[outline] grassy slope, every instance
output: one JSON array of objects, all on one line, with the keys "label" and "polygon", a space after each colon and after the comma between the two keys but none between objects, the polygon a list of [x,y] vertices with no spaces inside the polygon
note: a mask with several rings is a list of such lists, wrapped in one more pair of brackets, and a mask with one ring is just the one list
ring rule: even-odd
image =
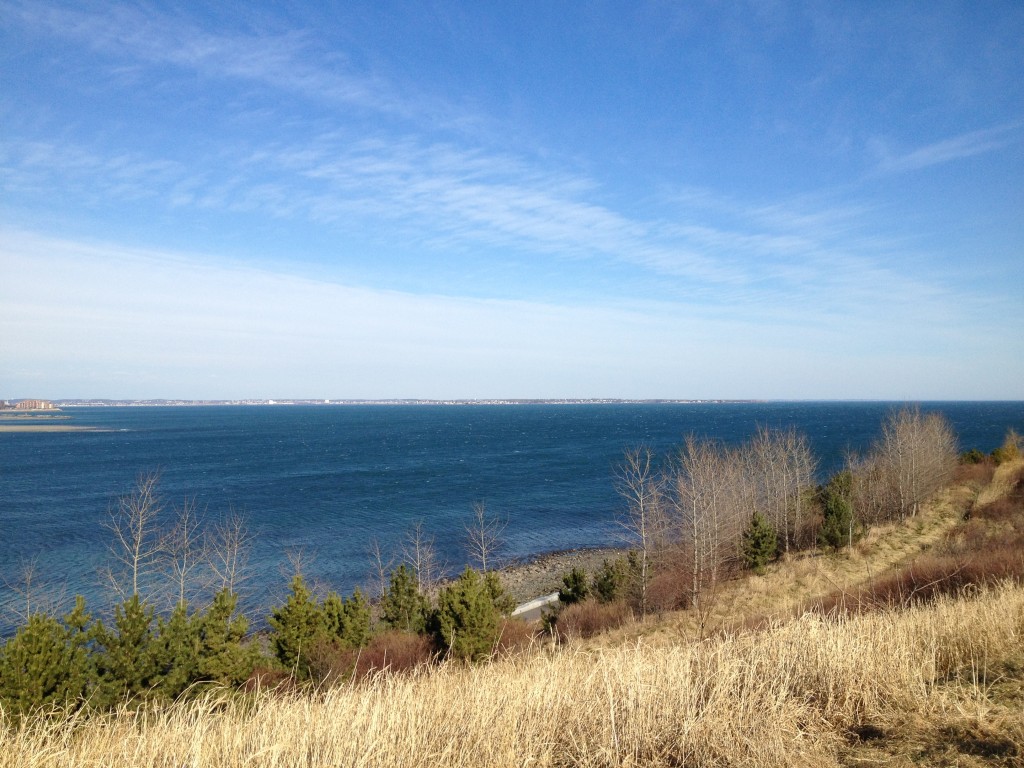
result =
[{"label": "grassy slope", "polygon": [[1024,467],[1024,461],[999,467],[991,483],[981,486],[969,483],[959,484],[943,491],[916,516],[906,521],[872,528],[851,552],[832,555],[819,552],[801,552],[769,567],[764,576],[751,575],[720,584],[704,616],[688,610],[654,617],[593,639],[597,645],[610,646],[639,638],[652,643],[674,643],[684,639],[697,639],[714,631],[739,629],[758,617],[784,618],[800,612],[812,600],[837,590],[854,591],[857,587],[909,563],[915,558],[940,546],[963,519],[964,513],[974,503],[988,502],[1007,493],[1012,481]]},{"label": "grassy slope", "polygon": [[[722,584],[704,617],[688,611],[654,617],[589,640],[593,647],[611,647],[632,641],[668,646],[716,631],[730,631],[761,617],[778,620],[798,614],[826,594],[839,592],[852,594],[938,552],[963,529],[965,511],[1005,499],[1024,472],[1024,460],[998,466],[990,483],[964,482],[943,491],[912,520],[874,528],[847,554],[802,553],[774,566],[762,577],[750,576]],[[837,753],[841,765],[1024,766],[1024,631],[1019,631],[1015,642],[996,658],[983,657],[934,684],[933,695],[942,705],[924,712],[915,709],[893,713],[885,726],[863,723],[847,733]]]},{"label": "grassy slope", "polygon": [[[126,711],[85,722],[37,719],[19,730],[0,728],[0,765],[23,766],[392,766],[701,766],[1024,765],[1024,588],[1005,586],[981,590],[969,599],[942,598],[930,605],[832,619],[806,614],[758,630],[719,633],[694,643],[695,619],[681,612],[559,650],[541,647],[528,654],[477,667],[450,665],[417,675],[386,677],[313,696],[264,694],[256,700],[206,701],[139,714]],[[950,491],[908,524],[876,529],[851,557],[801,556],[775,567],[767,576],[725,584],[717,596],[712,622],[736,627],[752,614],[788,617],[810,599],[838,588],[851,590],[945,541],[979,489]],[[1006,467],[995,479],[1007,487],[1014,468]]]}]

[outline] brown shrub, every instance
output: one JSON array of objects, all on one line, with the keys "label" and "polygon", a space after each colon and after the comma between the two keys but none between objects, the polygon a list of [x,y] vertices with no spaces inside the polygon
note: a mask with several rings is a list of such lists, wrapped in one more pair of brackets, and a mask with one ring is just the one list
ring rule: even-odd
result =
[{"label": "brown shrub", "polygon": [[686,608],[689,602],[689,596],[692,580],[687,570],[683,568],[669,568],[658,573],[649,581],[647,592],[647,606],[649,612],[659,613]]},{"label": "brown shrub", "polygon": [[991,460],[988,460],[973,464],[958,464],[953,475],[953,482],[956,484],[967,484],[982,487],[989,484],[993,478],[995,470],[995,464]]},{"label": "brown shrub", "polygon": [[242,687],[245,692],[270,691],[282,693],[288,693],[295,690],[295,681],[291,674],[282,670],[264,666],[257,666],[253,670]]},{"label": "brown shrub", "polygon": [[633,619],[632,609],[622,600],[603,604],[591,599],[565,607],[558,616],[555,626],[555,631],[558,638],[563,641],[573,638],[589,638],[601,632],[619,627]]},{"label": "brown shrub", "polygon": [[986,504],[974,507],[971,511],[971,516],[986,520],[1003,522],[1015,519],[1024,520],[1024,479],[1019,475],[1012,480],[1012,484],[1007,494]]},{"label": "brown shrub", "polygon": [[535,642],[537,635],[537,630],[526,622],[519,619],[510,618],[503,621],[496,645],[496,652],[501,655],[519,653],[531,647]]},{"label": "brown shrub", "polygon": [[312,680],[318,684],[327,685],[354,678],[358,680],[377,673],[401,673],[417,669],[432,662],[437,658],[438,650],[430,637],[394,630],[389,630],[373,637],[367,647],[356,649],[343,647],[336,641],[320,641],[309,650],[309,664]]},{"label": "brown shrub", "polygon": [[433,662],[438,657],[438,651],[431,637],[392,630],[376,635],[367,647],[357,652],[349,651],[358,655],[352,671],[357,680],[375,672],[385,672],[398,673],[411,671]]},{"label": "brown shrub", "polygon": [[971,518],[948,533],[942,549],[945,554],[962,557],[981,551],[989,545],[994,533],[992,526],[982,520]]},{"label": "brown shrub", "polygon": [[836,612],[860,612],[888,606],[905,606],[932,602],[943,595],[959,595],[965,591],[1007,580],[1024,582],[1024,551],[1015,546],[1002,546],[978,552],[969,559],[952,555],[940,556],[931,555],[919,557],[907,567],[882,576],[855,590],[834,592],[812,603],[808,609],[826,614]]},{"label": "brown shrub", "polygon": [[824,520],[823,516],[820,510],[816,509],[799,523],[795,536],[795,545],[797,550],[809,550],[813,549],[817,546],[818,536],[823,524]]}]

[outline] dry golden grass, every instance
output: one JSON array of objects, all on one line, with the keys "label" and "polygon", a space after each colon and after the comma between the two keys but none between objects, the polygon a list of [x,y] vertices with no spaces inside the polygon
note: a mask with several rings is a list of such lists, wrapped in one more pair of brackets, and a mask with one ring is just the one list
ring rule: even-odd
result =
[{"label": "dry golden grass", "polygon": [[1006,495],[1024,468],[1024,460],[1020,459],[1004,463],[996,468],[992,481],[979,492],[976,504],[981,507]]},{"label": "dry golden grass", "polygon": [[[381,675],[314,694],[265,692],[247,696],[211,695],[197,701],[141,711],[126,708],[108,715],[37,717],[18,724],[0,718],[0,766],[39,768],[82,766],[194,767],[333,766],[705,766],[1024,765],[1024,588],[1005,584],[907,609],[834,617],[808,614],[755,631],[729,631],[737,616],[785,615],[811,597],[869,580],[943,541],[971,499],[955,488],[909,523],[875,529],[851,556],[800,556],[773,568],[767,576],[722,584],[706,623],[719,631],[698,641],[694,616],[681,613],[559,649],[541,647],[482,666],[445,665],[405,675]],[[988,501],[1006,493],[1017,467],[999,468]]]},{"label": "dry golden grass", "polygon": [[475,667],[451,665],[409,676],[379,676],[361,685],[339,687],[316,695],[290,694],[201,701],[142,712],[122,711],[89,719],[34,719],[16,730],[9,722],[0,734],[0,765],[29,768],[73,766],[297,766],[833,766],[860,755],[853,732],[914,733],[905,723],[921,721],[924,729],[957,728],[965,740],[972,730],[987,729],[979,742],[1019,756],[1020,717],[1004,711],[994,718],[981,671],[1020,661],[1024,616],[1024,589],[1003,586],[963,600],[943,599],[930,607],[836,619],[808,615],[768,630],[667,647],[636,643],[609,649],[545,651]]},{"label": "dry golden grass", "polygon": [[799,552],[768,568],[764,576],[748,575],[720,583],[714,593],[706,597],[704,611],[679,611],[651,617],[594,639],[592,644],[610,647],[642,637],[646,642],[670,645],[685,639],[694,640],[716,631],[737,629],[753,617],[785,617],[799,611],[813,599],[837,591],[854,593],[863,585],[908,563],[918,556],[943,544],[971,505],[989,503],[1006,495],[1024,468],[1024,460],[999,466],[990,484],[980,487],[969,482],[943,490],[914,517],[904,521],[872,527],[850,552],[830,554],[819,551]]}]

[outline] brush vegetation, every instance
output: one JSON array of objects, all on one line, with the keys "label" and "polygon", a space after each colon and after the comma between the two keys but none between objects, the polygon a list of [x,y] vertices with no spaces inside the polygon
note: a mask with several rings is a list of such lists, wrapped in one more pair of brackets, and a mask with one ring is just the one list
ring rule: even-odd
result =
[{"label": "brush vegetation", "polygon": [[[375,607],[359,594],[318,598],[297,574],[262,643],[248,639],[227,584],[204,609],[191,612],[182,598],[171,612],[154,617],[152,606],[132,593],[105,628],[78,604],[62,621],[34,612],[0,657],[0,765],[23,766],[525,766],[1023,765],[1024,751],[1024,466],[1015,433],[992,455],[956,457],[942,423],[911,411],[893,415],[877,448],[816,490],[800,482],[807,459],[799,436],[765,431],[740,451],[689,441],[667,477],[653,477],[649,453],[628,453],[624,482],[635,547],[589,576],[580,570],[566,574],[560,610],[548,617],[549,634],[504,617],[512,609],[495,572],[467,571],[431,592],[420,587],[430,554],[417,534],[416,559],[392,570]],[[719,492],[711,520],[694,517],[706,482]],[[728,495],[710,470],[724,470],[737,487]],[[939,440],[931,455],[924,437]],[[697,538],[679,536],[684,524]]]}]

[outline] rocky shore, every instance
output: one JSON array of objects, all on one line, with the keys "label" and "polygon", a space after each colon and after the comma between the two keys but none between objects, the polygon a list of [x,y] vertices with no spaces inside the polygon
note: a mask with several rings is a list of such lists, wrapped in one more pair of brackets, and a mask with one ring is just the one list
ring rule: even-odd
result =
[{"label": "rocky shore", "polygon": [[599,568],[605,559],[612,559],[624,553],[625,549],[610,547],[602,548],[570,550],[548,553],[520,562],[510,564],[500,569],[501,583],[518,604],[558,590],[562,583],[562,576],[574,568],[583,567],[590,576]]}]

